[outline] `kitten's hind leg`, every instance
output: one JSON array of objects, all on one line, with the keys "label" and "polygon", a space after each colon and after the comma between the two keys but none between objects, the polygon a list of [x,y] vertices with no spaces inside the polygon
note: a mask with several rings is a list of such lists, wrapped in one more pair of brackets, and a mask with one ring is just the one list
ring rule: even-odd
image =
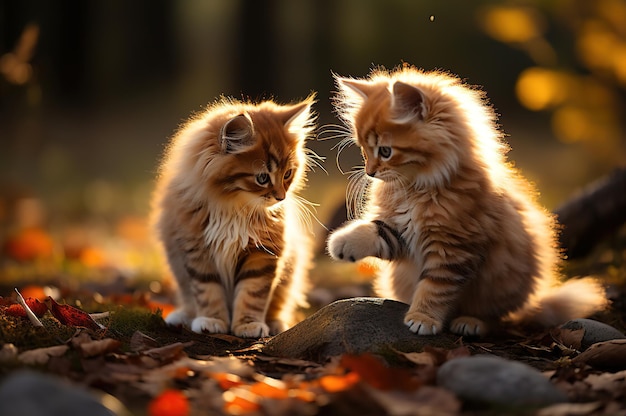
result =
[{"label": "kitten's hind leg", "polygon": [[468,316],[462,316],[456,318],[451,322],[450,327],[450,331],[456,334],[466,336],[483,336],[487,334],[489,328],[487,324],[483,321],[477,318]]}]

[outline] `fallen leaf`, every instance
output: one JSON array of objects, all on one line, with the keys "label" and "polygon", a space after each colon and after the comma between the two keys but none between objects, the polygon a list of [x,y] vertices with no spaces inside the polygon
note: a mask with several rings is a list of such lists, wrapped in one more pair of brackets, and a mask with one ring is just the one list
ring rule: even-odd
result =
[{"label": "fallen leaf", "polygon": [[144,355],[155,359],[162,363],[168,363],[183,355],[184,348],[193,345],[193,340],[189,342],[183,343],[179,342],[167,345],[162,347],[154,348],[142,352],[143,356]]},{"label": "fallen leaf", "polygon": [[590,386],[595,391],[599,391],[611,394],[615,399],[623,398],[626,391],[626,370],[614,373],[589,374],[583,381]]},{"label": "fallen leaf", "polygon": [[[43,327],[43,325],[36,315],[33,312],[28,304],[18,290],[15,287],[15,292],[17,293],[17,297],[18,301],[23,308],[25,313],[25,314],[34,326],[39,327]],[[35,302],[34,305],[36,305]]]},{"label": "fallen leaf", "polygon": [[84,327],[95,330],[104,329],[103,326],[93,320],[89,314],[75,307],[65,304],[60,304],[50,297],[47,297],[46,303],[52,315],[64,325]]},{"label": "fallen leaf", "polygon": [[231,389],[231,388],[240,386],[245,383],[241,379],[238,375],[227,373],[220,372],[216,373],[210,373],[210,377],[217,381],[220,388],[224,391]]},{"label": "fallen leaf", "polygon": [[538,416],[585,416],[591,414],[602,407],[602,402],[592,402],[590,403],[561,403],[549,406],[539,410],[536,414]]},{"label": "fallen leaf", "polygon": [[341,357],[340,364],[342,367],[356,372],[362,380],[374,387],[383,390],[389,390],[393,389],[402,390],[414,390],[422,384],[407,369],[390,367],[386,366],[381,360],[370,354],[356,355],[345,354]]},{"label": "fallen leaf", "polygon": [[406,353],[399,351],[395,351],[396,353],[405,358],[409,361],[417,365],[432,366],[436,366],[437,362],[436,358],[430,353],[426,352],[414,352]]},{"label": "fallen leaf", "polygon": [[581,328],[576,330],[561,328],[554,328],[551,332],[553,339],[563,345],[571,349],[580,350],[581,346],[582,340],[585,334],[585,329]]},{"label": "fallen leaf", "polygon": [[60,345],[49,347],[36,349],[23,352],[18,355],[18,360],[24,364],[29,365],[45,365],[49,361],[51,357],[59,357],[65,354],[69,348],[67,345]]},{"label": "fallen leaf", "polygon": [[260,405],[258,402],[258,397],[246,389],[240,388],[233,388],[223,393],[224,407],[223,409],[226,414],[238,415],[255,412],[260,410]]},{"label": "fallen leaf", "polygon": [[329,375],[323,376],[316,381],[322,389],[329,393],[335,393],[347,390],[351,388],[361,380],[357,372],[350,372],[345,375]]},{"label": "fallen leaf", "polygon": [[148,407],[148,416],[186,416],[190,414],[190,406],[187,397],[179,390],[170,389],[163,392],[151,401]]},{"label": "fallen leaf", "polygon": [[581,363],[589,365],[595,368],[613,370],[613,371],[617,370],[626,369],[626,339],[616,339],[608,341],[599,342],[592,345],[586,350],[577,356],[572,361],[575,363]]},{"label": "fallen leaf", "polygon": [[83,357],[87,358],[106,354],[118,350],[121,345],[120,341],[110,338],[104,338],[106,339],[91,341],[92,342],[83,343],[78,346],[78,349]]},{"label": "fallen leaf", "polygon": [[130,342],[130,350],[134,352],[139,352],[158,347],[158,344],[156,340],[143,333],[140,331],[135,331],[132,336]]},{"label": "fallen leaf", "polygon": [[429,386],[424,386],[412,392],[398,391],[387,392],[371,388],[366,388],[367,393],[385,410],[387,415],[394,415],[403,416],[407,415],[434,416],[448,416],[458,415],[461,408],[461,403],[457,397],[452,393],[442,388]]}]

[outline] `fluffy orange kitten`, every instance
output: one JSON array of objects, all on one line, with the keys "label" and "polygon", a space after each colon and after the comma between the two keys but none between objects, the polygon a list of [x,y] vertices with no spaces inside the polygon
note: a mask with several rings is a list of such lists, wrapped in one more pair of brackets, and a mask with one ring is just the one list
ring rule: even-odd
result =
[{"label": "fluffy orange kitten", "polygon": [[306,140],[311,137],[314,125],[311,110],[313,96],[299,103],[283,106],[270,101],[254,104],[224,98],[188,121],[172,139],[161,166],[154,199],[154,219],[157,232],[179,286],[180,307],[166,317],[166,322],[173,325],[187,324],[194,332],[229,333],[243,337],[263,337],[280,332],[295,323],[295,308],[306,304],[304,292],[311,260],[312,242],[307,224],[308,213],[305,200],[296,194],[305,184],[305,173],[313,155],[305,147]]},{"label": "fluffy orange kitten", "polygon": [[448,324],[452,332],[464,335],[482,335],[493,325],[506,318],[553,325],[600,310],[606,305],[604,290],[592,279],[571,280],[562,285],[558,281],[559,252],[555,243],[555,221],[551,215],[537,204],[534,190],[505,159],[506,146],[495,124],[495,115],[482,93],[465,85],[457,78],[441,72],[427,72],[405,66],[392,71],[376,70],[366,79],[336,78],[339,91],[336,101],[337,111],[352,131],[352,138],[361,148],[365,163],[363,179],[369,186],[367,193],[358,188],[357,194],[366,195],[359,219],[351,221],[333,233],[328,239],[328,251],[334,259],[354,261],[370,256],[382,259],[376,289],[379,296],[394,298],[411,305],[403,321],[411,331],[423,335],[440,333]]}]

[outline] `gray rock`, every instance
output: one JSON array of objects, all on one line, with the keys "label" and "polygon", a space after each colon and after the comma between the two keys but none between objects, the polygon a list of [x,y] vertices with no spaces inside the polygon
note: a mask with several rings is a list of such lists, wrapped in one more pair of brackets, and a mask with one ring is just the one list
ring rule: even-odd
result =
[{"label": "gray rock", "polygon": [[469,357],[464,357],[448,361],[439,368],[437,375],[437,383],[441,386],[450,390],[463,399],[475,402],[487,403],[504,406],[542,406],[567,401],[566,395],[555,387],[549,380],[538,371],[525,364],[490,355],[478,355]]},{"label": "gray rock", "polygon": [[330,357],[348,353],[357,354],[367,352],[383,354],[391,348],[403,351],[421,351],[425,345],[449,348],[454,348],[457,337],[450,334],[443,334],[435,336],[419,336],[413,333],[404,325],[403,320],[409,306],[403,303],[386,299],[361,297],[336,301],[324,307],[292,328],[270,339],[263,348],[264,353],[274,356],[288,358],[296,358],[321,362]]},{"label": "gray rock", "polygon": [[63,416],[78,415],[101,416],[116,416],[113,412],[103,405],[97,398],[82,387],[70,384],[59,378],[31,371],[19,371],[5,378],[0,386],[0,415],[39,416]]},{"label": "gray rock", "polygon": [[581,349],[585,350],[595,343],[618,339],[626,339],[626,335],[625,335],[615,328],[611,326],[595,320],[581,318],[568,321],[568,322],[561,326],[562,329],[576,330],[583,329],[584,333],[581,343]]}]

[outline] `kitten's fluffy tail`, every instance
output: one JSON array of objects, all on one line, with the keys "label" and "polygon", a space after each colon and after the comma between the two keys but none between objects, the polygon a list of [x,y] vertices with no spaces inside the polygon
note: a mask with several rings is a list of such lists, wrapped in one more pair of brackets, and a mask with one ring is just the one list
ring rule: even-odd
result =
[{"label": "kitten's fluffy tail", "polygon": [[593,278],[588,277],[580,279],[571,279],[560,285],[539,289],[523,309],[511,315],[512,320],[523,324],[536,325],[547,327],[557,326],[575,318],[583,318],[605,309],[609,305],[604,288]]}]

